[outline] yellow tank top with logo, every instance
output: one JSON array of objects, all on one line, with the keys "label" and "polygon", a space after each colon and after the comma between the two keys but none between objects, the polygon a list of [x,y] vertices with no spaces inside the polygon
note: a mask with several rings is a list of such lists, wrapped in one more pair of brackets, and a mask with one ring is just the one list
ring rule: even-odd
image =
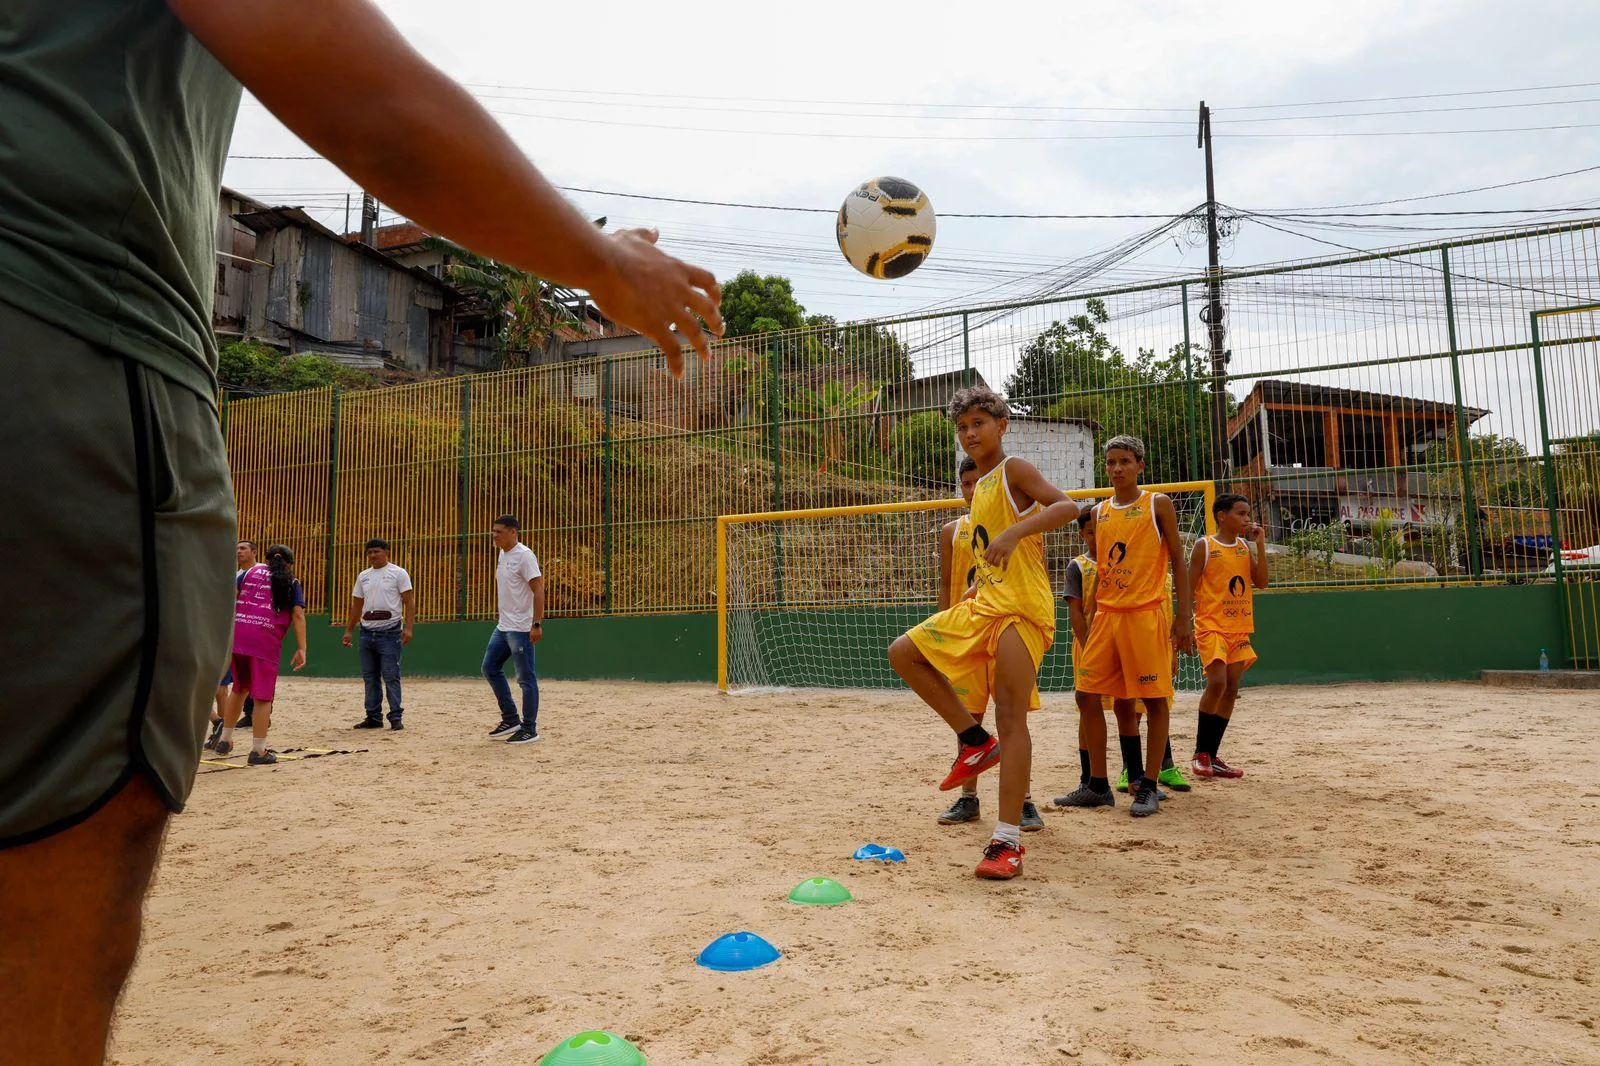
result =
[{"label": "yellow tank top with logo", "polygon": [[993,617],[1015,615],[1026,618],[1052,635],[1055,628],[1055,601],[1044,559],[1043,537],[1039,535],[1024,537],[1002,567],[994,567],[985,560],[984,553],[995,538],[1039,507],[1036,501],[1019,514],[1006,475],[1009,458],[979,480],[975,490],[970,515],[969,543],[977,571],[975,582],[979,588],[974,607],[979,614]]},{"label": "yellow tank top with logo", "polygon": [[1223,633],[1246,634],[1253,632],[1253,615],[1252,554],[1248,542],[1239,539],[1228,545],[1209,535],[1206,539],[1207,556],[1204,569],[1194,591],[1195,603],[1195,626],[1197,630]]},{"label": "yellow tank top with logo", "polygon": [[957,521],[951,544],[949,584],[948,589],[948,605],[953,606],[962,600],[976,577],[976,562],[971,543],[971,514],[963,514]]},{"label": "yellow tank top with logo", "polygon": [[1128,611],[1156,607],[1169,593],[1167,553],[1156,520],[1152,493],[1142,491],[1136,501],[1121,507],[1112,499],[1101,502],[1096,509],[1095,534],[1098,578],[1096,600],[1099,610]]}]

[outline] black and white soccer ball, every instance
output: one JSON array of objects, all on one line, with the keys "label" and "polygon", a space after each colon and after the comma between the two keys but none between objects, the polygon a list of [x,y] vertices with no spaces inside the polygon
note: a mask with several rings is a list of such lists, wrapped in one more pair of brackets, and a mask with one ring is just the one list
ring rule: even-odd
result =
[{"label": "black and white soccer ball", "polygon": [[876,278],[898,279],[914,271],[931,253],[936,231],[935,213],[926,194],[912,182],[896,177],[878,177],[863,183],[847,196],[838,213],[836,233],[839,246],[846,259],[859,271]]}]

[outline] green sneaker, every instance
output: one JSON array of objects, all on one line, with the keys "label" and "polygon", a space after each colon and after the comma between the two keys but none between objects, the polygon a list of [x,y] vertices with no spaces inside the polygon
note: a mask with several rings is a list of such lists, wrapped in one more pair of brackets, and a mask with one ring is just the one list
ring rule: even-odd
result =
[{"label": "green sneaker", "polygon": [[1186,792],[1191,790],[1191,784],[1184,775],[1181,769],[1175,766],[1160,770],[1158,777],[1158,783],[1178,792]]},{"label": "green sneaker", "polygon": [[1129,773],[1125,767],[1116,781],[1114,787],[1117,792],[1125,793],[1129,793]]}]

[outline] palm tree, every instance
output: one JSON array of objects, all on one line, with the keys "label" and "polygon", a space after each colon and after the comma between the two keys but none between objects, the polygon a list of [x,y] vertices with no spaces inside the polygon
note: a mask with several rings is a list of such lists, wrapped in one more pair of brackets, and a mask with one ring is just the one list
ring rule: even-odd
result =
[{"label": "palm tree", "polygon": [[845,443],[844,419],[870,404],[878,395],[879,387],[862,382],[855,383],[848,388],[838,379],[829,379],[820,390],[804,389],[790,402],[794,412],[802,417],[816,420],[820,423],[824,448],[824,462],[820,472],[827,472],[828,464],[842,457]]}]

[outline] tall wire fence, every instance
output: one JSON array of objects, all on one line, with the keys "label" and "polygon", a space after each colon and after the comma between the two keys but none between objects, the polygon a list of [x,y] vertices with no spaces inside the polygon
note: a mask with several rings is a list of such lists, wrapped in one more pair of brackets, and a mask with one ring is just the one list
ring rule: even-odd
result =
[{"label": "tall wire fence", "polygon": [[[1100,450],[1111,434],[1136,433],[1148,444],[1147,482],[1210,478],[1250,499],[1268,527],[1277,587],[1547,580],[1559,566],[1582,576],[1600,525],[1600,220],[1385,251],[1195,276],[1036,301],[729,339],[675,381],[656,351],[459,377],[371,391],[295,393],[226,403],[224,417],[244,536],[288,543],[297,550],[313,611],[344,603],[370,536],[385,536],[414,577],[422,620],[482,618],[493,615],[493,518],[514,513],[545,568],[550,612],[573,615],[712,610],[715,602],[714,533],[716,515],[949,497],[955,490],[956,442],[941,412],[956,388],[982,382],[1006,393],[1014,411],[1007,446],[1065,489],[1103,484]],[[1213,280],[1217,280],[1221,345],[1213,345]]]}]

